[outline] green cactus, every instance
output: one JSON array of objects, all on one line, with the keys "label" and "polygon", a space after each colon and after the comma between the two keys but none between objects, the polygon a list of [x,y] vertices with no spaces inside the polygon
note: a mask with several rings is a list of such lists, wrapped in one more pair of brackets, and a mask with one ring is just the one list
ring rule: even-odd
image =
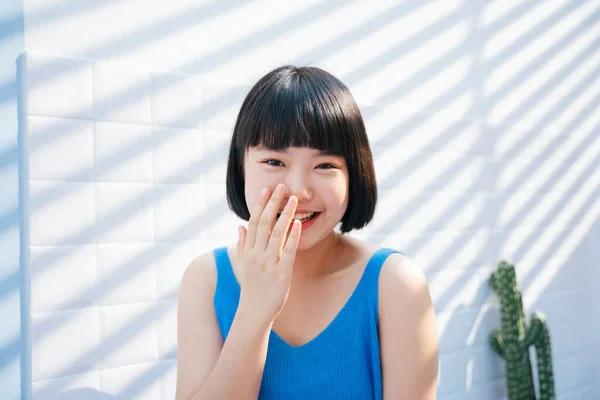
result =
[{"label": "green cactus", "polygon": [[490,344],[495,352],[505,360],[508,400],[536,400],[536,395],[533,380],[529,351],[529,346],[535,346],[536,353],[540,394],[540,400],[555,400],[554,379],[553,374],[550,335],[544,314],[535,311],[531,317],[529,326],[527,326],[523,309],[522,297],[519,290],[514,266],[503,260],[491,275],[490,280],[490,285],[500,299],[501,329],[492,331],[490,335]]}]

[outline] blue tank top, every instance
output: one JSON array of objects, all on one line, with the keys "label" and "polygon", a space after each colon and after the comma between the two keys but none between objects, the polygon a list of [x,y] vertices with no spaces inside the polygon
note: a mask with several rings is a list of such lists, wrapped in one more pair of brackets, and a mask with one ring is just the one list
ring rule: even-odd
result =
[{"label": "blue tank top", "polygon": [[[291,346],[272,330],[270,334],[265,365],[259,395],[259,400],[286,399],[337,400],[341,399],[382,400],[382,384],[378,328],[378,280],[380,270],[387,256],[398,251],[381,247],[371,257],[357,286],[346,304],[330,324],[316,337],[304,345],[298,346]],[[224,340],[226,339],[237,309],[240,293],[240,287],[234,274],[226,248],[214,249],[217,269],[217,280],[214,302],[217,320]]]}]

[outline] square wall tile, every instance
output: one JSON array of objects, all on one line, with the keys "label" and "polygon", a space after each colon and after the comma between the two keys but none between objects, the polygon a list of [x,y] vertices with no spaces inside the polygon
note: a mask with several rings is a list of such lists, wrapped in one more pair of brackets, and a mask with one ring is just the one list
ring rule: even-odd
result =
[{"label": "square wall tile", "polygon": [[155,125],[177,127],[200,128],[202,125],[202,113],[203,79],[201,75],[189,75],[170,73],[154,73],[152,76],[152,91],[151,95],[152,115],[152,123]]},{"label": "square wall tile", "polygon": [[77,181],[93,179],[94,151],[93,125],[90,121],[70,119],[31,116],[27,118],[28,130],[28,148],[29,178],[35,180],[72,180]]},{"label": "square wall tile", "polygon": [[67,398],[85,398],[87,399],[99,394],[99,373],[95,371],[58,378],[40,380],[31,382],[32,390],[32,400],[53,400]]},{"label": "square wall tile", "polygon": [[157,241],[190,240],[203,239],[204,231],[203,227],[212,216],[207,215],[205,192],[203,185],[193,184],[155,184],[153,188],[156,201],[154,205],[155,221],[155,237]]},{"label": "square wall tile", "polygon": [[34,181],[30,181],[29,185],[30,203],[30,246],[82,244],[93,243],[95,239],[96,220],[95,215],[95,183],[86,182]]},{"label": "square wall tile", "polygon": [[185,129],[165,128],[153,127],[153,134],[156,142],[153,155],[153,169],[155,182],[168,183],[202,183],[208,166],[203,159],[203,145],[202,130],[198,129]]},{"label": "square wall tile", "polygon": [[92,67],[91,63],[84,61],[38,55],[26,54],[27,92],[27,111],[28,115],[80,118],[87,118],[91,116],[93,104]]},{"label": "square wall tile", "polygon": [[150,87],[150,72],[129,68],[123,68],[105,64],[95,63],[93,67],[94,101],[94,119],[109,121],[144,124],[151,124]]},{"label": "square wall tile", "polygon": [[154,143],[151,126],[147,125],[130,124],[107,122],[95,122],[94,127],[94,140],[95,174],[97,180],[102,181],[129,182],[152,182],[153,178],[152,169],[152,154]]},{"label": "square wall tile", "polygon": [[99,340],[99,313],[96,307],[67,311],[48,313],[32,313],[31,318],[32,356],[32,381],[78,374],[94,369],[98,361],[103,355],[98,352]]},{"label": "square wall tile", "polygon": [[94,289],[98,281],[96,263],[96,246],[92,245],[45,247],[34,247],[30,248],[31,290],[31,312],[54,311],[92,305],[96,304],[97,298]]},{"label": "square wall tile", "polygon": [[152,243],[106,243],[97,245],[97,255],[99,291],[98,296],[102,305],[112,305],[138,302],[153,301],[156,297],[156,271],[154,261]]},{"label": "square wall tile", "polygon": [[152,184],[147,183],[131,183],[103,182],[96,184],[96,206],[98,238],[98,242],[145,242],[152,241],[154,237],[152,207]]},{"label": "square wall tile", "polygon": [[135,364],[119,367],[105,369],[100,371],[100,389],[104,392],[108,393],[121,399],[161,400],[160,393],[159,378],[167,372],[167,367],[163,364],[154,362],[150,363]]},{"label": "square wall tile", "polygon": [[103,357],[99,362],[99,367],[103,368],[155,361],[157,357],[157,349],[156,320],[161,317],[154,312],[156,306],[150,303],[136,304],[100,307],[100,335],[101,345],[105,350]]}]

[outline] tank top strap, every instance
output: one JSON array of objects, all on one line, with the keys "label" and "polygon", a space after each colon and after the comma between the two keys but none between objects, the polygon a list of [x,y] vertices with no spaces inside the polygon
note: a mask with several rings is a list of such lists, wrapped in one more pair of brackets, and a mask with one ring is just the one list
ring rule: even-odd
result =
[{"label": "tank top strap", "polygon": [[364,272],[361,282],[363,288],[361,288],[367,292],[367,297],[377,305],[378,293],[378,285],[381,268],[388,256],[394,253],[404,254],[397,250],[389,248],[379,248],[374,252],[369,261]]},{"label": "tank top strap", "polygon": [[240,294],[240,287],[233,270],[227,251],[226,247],[213,249],[215,260],[217,275],[216,287],[214,297],[214,305],[216,316],[223,338],[226,338],[236,313]]},{"label": "tank top strap", "polygon": [[213,251],[215,258],[217,273],[217,286],[221,285],[223,287],[233,288],[239,291],[239,285],[235,276],[228,253],[227,249],[228,248],[224,247],[213,249]]}]

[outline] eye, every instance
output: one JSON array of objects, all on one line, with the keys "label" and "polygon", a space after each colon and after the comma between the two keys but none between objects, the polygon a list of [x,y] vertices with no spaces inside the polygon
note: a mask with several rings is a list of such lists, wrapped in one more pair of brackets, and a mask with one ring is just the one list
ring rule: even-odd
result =
[{"label": "eye", "polygon": [[264,161],[265,164],[275,167],[283,166],[283,164],[281,161],[274,159],[269,159]]},{"label": "eye", "polygon": [[323,163],[319,165],[318,164],[318,168],[323,169],[333,169],[337,168],[333,165],[328,163]]}]

